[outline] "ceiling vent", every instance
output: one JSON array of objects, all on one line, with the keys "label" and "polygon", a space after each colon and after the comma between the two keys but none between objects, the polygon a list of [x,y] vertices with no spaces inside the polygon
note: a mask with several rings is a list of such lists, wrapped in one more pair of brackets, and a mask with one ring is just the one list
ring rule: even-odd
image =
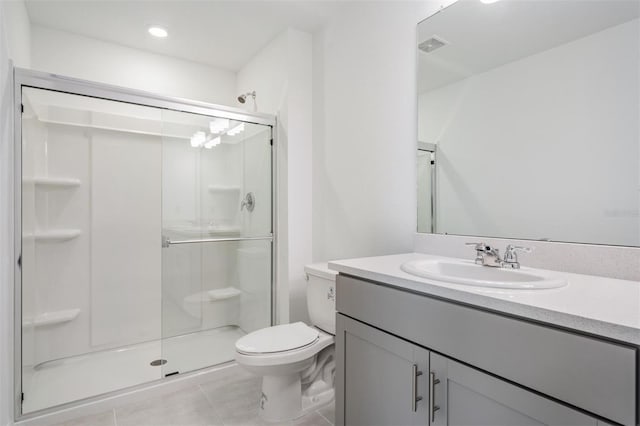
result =
[{"label": "ceiling vent", "polygon": [[448,42],[439,37],[435,35],[430,38],[420,43],[418,46],[419,49],[426,53],[430,53],[448,44]]}]

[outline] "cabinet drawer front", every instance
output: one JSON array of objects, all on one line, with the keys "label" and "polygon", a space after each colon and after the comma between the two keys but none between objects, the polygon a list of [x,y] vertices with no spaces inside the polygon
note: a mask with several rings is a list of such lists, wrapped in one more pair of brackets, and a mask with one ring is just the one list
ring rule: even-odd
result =
[{"label": "cabinet drawer front", "polygon": [[417,426],[429,424],[427,401],[429,400],[428,391],[429,352],[423,348],[338,314],[336,328],[336,365],[339,378],[336,382],[336,424],[354,426],[389,425]]},{"label": "cabinet drawer front", "polygon": [[430,363],[431,369],[440,381],[433,397],[439,407],[433,426],[455,425],[459,426],[492,425],[497,426],[506,425],[510,426],[529,425],[597,426],[598,422],[595,418],[497,378],[439,355],[432,353]]},{"label": "cabinet drawer front", "polygon": [[409,340],[537,391],[625,425],[636,425],[636,349],[464,306],[341,275],[337,284],[337,308],[339,312],[375,326]]}]

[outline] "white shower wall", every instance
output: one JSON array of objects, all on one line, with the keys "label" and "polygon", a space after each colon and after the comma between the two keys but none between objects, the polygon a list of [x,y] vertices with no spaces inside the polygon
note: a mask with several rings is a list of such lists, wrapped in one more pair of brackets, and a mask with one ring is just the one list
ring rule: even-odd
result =
[{"label": "white shower wall", "polygon": [[[160,138],[156,137],[56,124],[44,124],[36,119],[25,101],[23,176],[25,180],[23,198],[23,229],[25,250],[23,254],[24,344],[23,363],[27,365],[160,337],[159,283],[160,278]],[[79,310],[77,317],[67,322],[35,327],[29,323],[46,314],[57,313],[67,310]],[[78,186],[55,188],[31,183],[31,178],[77,178]],[[55,231],[74,232],[80,235],[65,241],[46,241],[37,236],[42,233]],[[46,108],[51,114],[54,109],[39,105],[41,112]],[[63,120],[59,113],[56,119]]]}]

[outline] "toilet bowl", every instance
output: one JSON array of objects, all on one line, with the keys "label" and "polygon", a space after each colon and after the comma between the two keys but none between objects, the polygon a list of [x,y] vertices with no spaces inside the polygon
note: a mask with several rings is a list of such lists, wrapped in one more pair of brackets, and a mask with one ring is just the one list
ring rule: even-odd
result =
[{"label": "toilet bowl", "polygon": [[334,353],[335,313],[335,277],[337,273],[328,269],[326,264],[315,264],[304,267],[307,277],[307,303],[312,326],[299,322],[274,326],[261,329],[248,334],[237,341],[235,358],[239,365],[257,376],[262,376],[262,394],[259,403],[260,416],[267,422],[283,422],[295,419],[332,401],[334,397],[335,358]]}]

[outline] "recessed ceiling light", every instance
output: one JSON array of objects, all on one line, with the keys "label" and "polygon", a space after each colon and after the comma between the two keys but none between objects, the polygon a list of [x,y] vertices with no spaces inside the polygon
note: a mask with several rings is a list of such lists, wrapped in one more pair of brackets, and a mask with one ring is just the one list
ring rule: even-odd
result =
[{"label": "recessed ceiling light", "polygon": [[155,37],[162,38],[164,38],[168,36],[168,34],[167,30],[161,27],[155,26],[153,26],[148,28],[148,32]]}]

